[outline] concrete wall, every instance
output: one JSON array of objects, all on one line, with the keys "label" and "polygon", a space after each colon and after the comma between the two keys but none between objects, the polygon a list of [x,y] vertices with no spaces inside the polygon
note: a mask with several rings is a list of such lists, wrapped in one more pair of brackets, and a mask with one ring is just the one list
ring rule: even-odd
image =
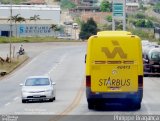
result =
[{"label": "concrete wall", "polygon": [[[15,36],[20,37],[24,37],[39,36],[43,37],[48,36],[55,36],[55,32],[51,29],[50,30],[51,25],[49,24],[40,24],[36,25],[32,24],[19,24],[17,25],[13,25],[12,28],[12,35]],[[2,25],[4,24],[0,24],[0,36],[2,36],[2,32],[6,31],[10,32],[10,26],[8,23],[8,25],[6,24]]]},{"label": "concrete wall", "polygon": [[[60,23],[60,19],[61,13],[60,6],[53,6],[49,5],[51,6],[43,5],[13,5],[12,8],[12,16],[14,16],[18,14],[26,19],[30,19],[29,18],[34,16],[35,15],[39,15],[40,19],[49,20],[54,20],[54,24],[58,24]],[[10,18],[10,6],[8,5],[0,5],[0,19],[6,19]]]}]

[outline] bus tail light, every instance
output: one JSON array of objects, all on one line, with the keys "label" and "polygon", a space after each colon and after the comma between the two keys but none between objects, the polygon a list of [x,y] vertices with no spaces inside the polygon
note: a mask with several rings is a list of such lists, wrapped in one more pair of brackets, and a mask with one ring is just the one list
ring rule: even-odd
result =
[{"label": "bus tail light", "polygon": [[86,76],[86,85],[87,87],[91,87],[91,76]]},{"label": "bus tail light", "polygon": [[143,76],[138,76],[138,87],[140,88],[141,87],[142,89],[143,85]]}]

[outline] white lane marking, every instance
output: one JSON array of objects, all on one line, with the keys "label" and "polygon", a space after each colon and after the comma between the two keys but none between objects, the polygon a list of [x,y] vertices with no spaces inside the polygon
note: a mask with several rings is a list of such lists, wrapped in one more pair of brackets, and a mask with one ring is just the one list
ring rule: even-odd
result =
[{"label": "white lane marking", "polygon": [[44,75],[48,75],[58,67],[64,60],[67,55],[66,53],[65,55],[63,55],[58,63],[51,68],[47,74]]},{"label": "white lane marking", "polygon": [[14,100],[15,101],[19,99],[21,97],[15,97]]},{"label": "white lane marking", "polygon": [[[37,114],[46,115],[55,115],[57,113],[53,112],[28,112],[24,111],[26,112],[14,112],[14,114],[19,115],[39,115]],[[12,115],[12,114],[11,113],[11,115]]]},{"label": "white lane marking", "polygon": [[43,51],[45,52],[42,52],[34,57],[31,61],[26,64],[26,66],[27,66],[34,62],[35,61],[37,61],[40,56],[46,53],[47,53],[47,51]]},{"label": "white lane marking", "polygon": [[7,106],[11,104],[10,102],[9,102],[4,105]]}]

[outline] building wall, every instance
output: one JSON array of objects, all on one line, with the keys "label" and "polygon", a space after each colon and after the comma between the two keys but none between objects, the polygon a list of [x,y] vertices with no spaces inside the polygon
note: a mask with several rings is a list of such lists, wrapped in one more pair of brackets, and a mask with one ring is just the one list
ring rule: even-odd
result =
[{"label": "building wall", "polygon": [[[54,8],[54,6],[38,5],[13,5],[12,10],[12,15],[14,16],[18,14],[26,19],[28,19],[33,16],[35,15],[39,15],[40,19],[49,20],[53,20],[56,22],[53,24],[59,24],[60,22],[61,11],[59,6],[55,6]],[[8,19],[10,16],[10,6],[8,5],[0,5],[0,19]]]},{"label": "building wall", "polygon": [[138,3],[140,1],[138,0],[126,0],[126,2]]},{"label": "building wall", "polygon": [[[55,34],[55,33],[51,28],[50,30],[51,25],[49,24],[35,24],[37,25],[33,24],[16,24],[18,25],[13,24],[12,29],[12,34],[13,36],[22,37],[26,37],[39,36],[43,37],[48,36],[54,36]],[[9,32],[10,32],[10,25],[8,24],[0,24],[0,35],[1,37],[3,32],[4,34],[4,31]]]},{"label": "building wall", "polygon": [[126,12],[128,13],[132,12],[130,13],[134,12],[138,12],[137,11],[139,8],[139,3],[138,2],[132,3],[133,2],[129,3],[126,3]]},{"label": "building wall", "polygon": [[106,23],[105,17],[106,19],[106,16],[111,15],[113,14],[106,12],[84,12],[83,14],[82,12],[81,18],[83,21],[87,21],[89,18],[93,18],[95,22],[101,24],[99,23],[104,24]]}]

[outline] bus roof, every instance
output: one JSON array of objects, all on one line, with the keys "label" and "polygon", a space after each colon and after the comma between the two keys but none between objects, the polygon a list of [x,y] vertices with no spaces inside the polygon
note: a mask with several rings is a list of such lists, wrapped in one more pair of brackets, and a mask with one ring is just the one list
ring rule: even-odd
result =
[{"label": "bus roof", "polygon": [[97,35],[100,36],[113,35],[113,34],[118,35],[132,35],[132,33],[127,31],[100,31],[102,32],[98,32]]}]

